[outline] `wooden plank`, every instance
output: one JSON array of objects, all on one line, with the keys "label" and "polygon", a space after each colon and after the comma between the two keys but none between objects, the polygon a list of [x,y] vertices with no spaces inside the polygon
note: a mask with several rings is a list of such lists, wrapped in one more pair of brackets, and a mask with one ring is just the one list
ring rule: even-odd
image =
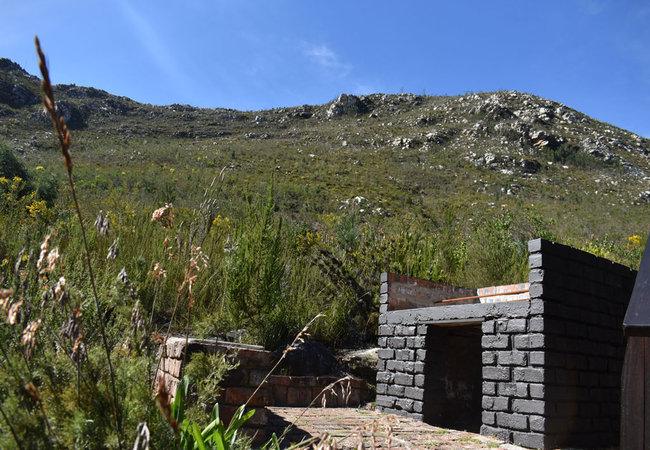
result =
[{"label": "wooden plank", "polygon": [[645,348],[648,337],[628,337],[622,377],[621,420],[621,449],[631,450],[638,449],[644,449],[645,431],[645,376],[644,372],[645,366]]},{"label": "wooden plank", "polygon": [[650,248],[650,240],[648,240],[642,259],[626,314],[623,322],[624,332],[627,336],[650,336],[650,251],[646,251]]},{"label": "wooden plank", "polygon": [[642,381],[644,389],[644,411],[643,416],[644,422],[643,427],[644,431],[643,446],[646,449],[650,447],[650,337],[643,337],[644,351],[644,364],[643,379]]}]

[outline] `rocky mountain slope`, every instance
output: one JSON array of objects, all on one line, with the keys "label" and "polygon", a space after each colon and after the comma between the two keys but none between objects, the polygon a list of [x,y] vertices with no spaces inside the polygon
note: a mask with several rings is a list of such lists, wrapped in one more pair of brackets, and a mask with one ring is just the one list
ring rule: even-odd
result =
[{"label": "rocky mountain slope", "polygon": [[[491,208],[505,204],[516,211],[531,207],[558,220],[579,216],[571,225],[589,231],[614,232],[616,223],[600,228],[603,215],[642,228],[650,194],[650,140],[599,121],[557,102],[518,92],[473,93],[461,96],[386,95],[378,94],[359,96],[342,94],[329,103],[251,112],[217,108],[209,109],[183,105],[153,106],[91,88],[60,84],[55,89],[58,107],[73,132],[82,162],[122,171],[149,163],[170,164],[175,158],[180,170],[202,173],[225,167],[235,173],[228,178],[255,185],[274,173],[283,193],[280,204],[298,215],[349,208],[352,202],[366,214],[389,215],[408,213],[430,217],[438,216],[443,205],[453,205],[467,210]],[[0,58],[0,137],[28,160],[41,164],[56,153],[49,122],[40,105],[40,81],[9,60]],[[154,181],[151,189],[163,188]]]}]

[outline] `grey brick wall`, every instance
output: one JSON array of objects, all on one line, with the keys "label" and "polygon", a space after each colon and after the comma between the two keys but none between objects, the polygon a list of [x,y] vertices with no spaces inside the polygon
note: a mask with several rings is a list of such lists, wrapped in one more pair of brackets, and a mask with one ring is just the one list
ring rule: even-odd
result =
[{"label": "grey brick wall", "polygon": [[[436,381],[444,353],[440,346],[448,345],[439,331],[441,325],[466,324],[480,319],[480,367],[480,431],[522,446],[534,448],[555,448],[559,446],[600,447],[616,445],[618,441],[620,414],[620,378],[625,348],[622,330],[622,323],[637,273],[617,264],[565,246],[542,240],[530,241],[530,300],[483,304],[464,301],[460,304],[433,302],[434,306],[391,310],[391,293],[416,292],[421,298],[427,296],[419,279],[417,291],[403,287],[411,279],[382,274],[382,313],[379,320],[379,354],[377,384],[377,407],[383,411],[429,421],[445,414],[438,399],[443,395]],[[444,287],[436,283],[434,296],[446,291]],[[399,298],[394,304],[405,306],[409,302]],[[398,289],[390,286],[391,280],[401,283]]]},{"label": "grey brick wall", "polygon": [[542,240],[529,242],[530,294],[534,301],[543,301],[544,311],[535,327],[545,338],[544,356],[538,356],[545,374],[543,391],[535,392],[546,404],[545,421],[539,420],[539,428],[547,437],[549,445],[556,446],[605,447],[618,445],[620,426],[620,383],[625,347],[622,324],[636,276],[636,272],[618,264],[572,248]]}]

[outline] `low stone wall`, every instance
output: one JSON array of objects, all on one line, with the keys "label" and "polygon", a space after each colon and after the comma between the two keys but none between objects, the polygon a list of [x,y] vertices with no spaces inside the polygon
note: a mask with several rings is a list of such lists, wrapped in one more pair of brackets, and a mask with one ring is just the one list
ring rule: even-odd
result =
[{"label": "low stone wall", "polygon": [[299,407],[308,406],[313,402],[314,406],[323,407],[338,407],[357,406],[368,400],[369,394],[365,381],[353,378],[339,382],[340,378],[331,376],[309,377],[305,376],[297,377],[278,375],[271,375],[265,385],[270,390],[270,401],[269,405]]},{"label": "low stone wall", "polygon": [[[235,357],[240,364],[237,368],[229,372],[220,385],[221,389],[218,399],[220,418],[228,424],[238,408],[248,400],[270,370],[273,356],[261,346],[244,345],[214,340],[202,340],[191,338],[187,340],[183,337],[170,337],[162,350],[163,354],[157,376],[157,381],[163,379],[170,393],[175,393],[183,373],[183,361],[189,362],[193,353],[209,353],[213,354],[219,352]],[[268,422],[268,410],[263,407],[270,404],[270,391],[262,386],[250,401],[248,410],[255,409],[255,413],[247,422],[244,431],[252,436],[259,436],[257,442],[265,436],[263,430]]]},{"label": "low stone wall", "polygon": [[281,375],[271,375],[252,398],[251,397],[267,376],[272,368],[272,353],[259,346],[239,344],[214,340],[201,340],[193,338],[170,337],[164,347],[156,383],[163,379],[170,393],[174,394],[183,375],[183,362],[190,361],[192,354],[199,352],[213,354],[219,352],[234,356],[239,363],[237,368],[230,371],[220,384],[221,391],[218,398],[220,418],[228,423],[240,405],[245,404],[250,397],[249,409],[255,409],[255,413],[247,422],[245,431],[253,436],[258,435],[257,444],[267,438],[263,430],[269,421],[269,413],[265,406],[285,406],[306,407],[315,399],[314,406],[327,407],[357,406],[368,400],[369,394],[365,381],[353,378],[337,384],[323,394],[323,389],[336,382],[340,378],[329,376],[304,376],[296,377]]}]

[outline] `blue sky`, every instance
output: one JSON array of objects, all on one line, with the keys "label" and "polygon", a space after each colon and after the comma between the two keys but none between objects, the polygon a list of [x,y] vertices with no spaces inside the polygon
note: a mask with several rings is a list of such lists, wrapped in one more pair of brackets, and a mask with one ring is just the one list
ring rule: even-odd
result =
[{"label": "blue sky", "polygon": [[436,95],[509,89],[527,92],[564,103],[595,118],[650,138],[650,3],[646,0],[391,1],[227,0],[142,0],[84,1],[0,0],[0,56],[12,59],[34,75],[38,72],[32,40],[37,33],[49,58],[53,82],[92,86],[142,102],[161,105],[175,103],[246,110],[326,103],[344,92],[357,94],[410,92]]}]

